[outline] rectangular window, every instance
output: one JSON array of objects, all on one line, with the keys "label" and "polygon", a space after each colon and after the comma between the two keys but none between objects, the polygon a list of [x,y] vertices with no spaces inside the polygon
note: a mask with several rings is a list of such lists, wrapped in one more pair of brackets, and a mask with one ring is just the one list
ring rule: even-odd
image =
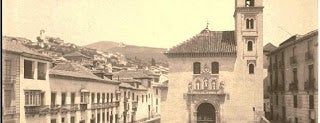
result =
[{"label": "rectangular window", "polygon": [[136,99],[138,103],[139,100],[139,96],[137,94]]},{"label": "rectangular window", "polygon": [[119,94],[115,94],[117,102],[118,100],[119,96],[118,98]]},{"label": "rectangular window", "polygon": [[144,95],[142,95],[142,104],[144,101]]},{"label": "rectangular window", "polygon": [[79,101],[83,104],[85,104],[89,103],[89,94],[91,93],[87,92],[81,92],[80,96],[81,94],[81,100]]},{"label": "rectangular window", "polygon": [[295,117],[295,123],[298,123],[298,119],[299,118]]},{"label": "rectangular window", "polygon": [[75,104],[75,93],[71,93],[71,104]]},{"label": "rectangular window", "polygon": [[71,116],[70,121],[70,123],[75,123],[75,117],[73,116]]},{"label": "rectangular window", "polygon": [[66,93],[61,93],[61,105],[66,105]]},{"label": "rectangular window", "polygon": [[151,80],[148,80],[148,88],[152,87],[151,86]]},{"label": "rectangular window", "polygon": [[111,102],[113,102],[113,93],[111,93],[111,97],[109,98],[111,98]]},{"label": "rectangular window", "polygon": [[313,84],[315,83],[310,83],[315,81],[313,81],[314,79],[314,69],[313,65],[309,65],[308,67],[309,77],[308,75],[309,80],[308,78],[309,82],[309,85],[314,86]]},{"label": "rectangular window", "polygon": [[56,105],[56,93],[51,93],[51,104],[52,106]]},{"label": "rectangular window", "polygon": [[156,95],[158,95],[158,89],[156,89]]},{"label": "rectangular window", "polygon": [[91,95],[91,99],[92,105],[94,103],[95,95],[93,92]]},{"label": "rectangular window", "polygon": [[100,93],[97,93],[97,103],[100,103]]},{"label": "rectangular window", "polygon": [[38,80],[46,80],[46,74],[47,68],[47,64],[45,63],[38,62]]},{"label": "rectangular window", "polygon": [[132,100],[135,100],[134,93],[132,93]]},{"label": "rectangular window", "polygon": [[105,93],[102,93],[102,103],[105,103]]},{"label": "rectangular window", "polygon": [[104,123],[105,121],[105,112],[103,112],[102,115],[102,122]]},{"label": "rectangular window", "polygon": [[297,69],[298,68],[294,68],[293,71],[293,79],[294,83],[297,83],[298,82]]},{"label": "rectangular window", "polygon": [[34,66],[34,62],[29,60],[24,60],[24,78],[29,79],[33,79],[34,77],[34,71],[35,67]]},{"label": "rectangular window", "polygon": [[294,108],[297,108],[298,102],[297,95],[294,95]]},{"label": "rectangular window", "polygon": [[156,100],[156,105],[158,105],[158,97]]},{"label": "rectangular window", "polygon": [[107,112],[107,117],[106,115],[107,121],[108,123],[109,119],[109,112]]},{"label": "rectangular window", "polygon": [[61,118],[61,123],[64,123],[65,122],[65,118],[63,118],[65,117]]},{"label": "rectangular window", "polygon": [[38,106],[42,105],[42,101],[45,100],[42,98],[45,98],[41,96],[41,94],[42,96],[41,91],[37,90],[27,90],[29,91],[25,91],[25,105],[28,106]]},{"label": "rectangular window", "polygon": [[278,95],[276,95],[276,105],[278,105]]},{"label": "rectangular window", "polygon": [[11,69],[12,71],[12,65],[11,60],[5,60],[5,76],[7,80],[11,80],[11,76],[12,77],[11,75],[12,73]]},{"label": "rectangular window", "polygon": [[56,119],[51,119],[50,123],[56,123]]},{"label": "rectangular window", "polygon": [[107,93],[107,102],[109,102],[109,93]]},{"label": "rectangular window", "polygon": [[314,109],[314,96],[313,95],[309,95],[309,109]]}]

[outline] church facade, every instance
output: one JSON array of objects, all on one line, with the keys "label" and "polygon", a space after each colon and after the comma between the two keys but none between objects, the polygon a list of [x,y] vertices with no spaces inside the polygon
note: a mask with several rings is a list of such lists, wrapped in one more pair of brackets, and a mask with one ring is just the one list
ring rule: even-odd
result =
[{"label": "church facade", "polygon": [[166,94],[162,106],[161,122],[166,123],[245,123],[259,121],[264,114],[263,111],[263,4],[263,0],[236,0],[234,16],[235,22],[235,30],[229,31],[212,31],[206,28],[198,34],[190,39],[168,50],[165,54],[169,59],[169,67],[170,71],[168,77],[169,78],[168,89],[162,92]]}]

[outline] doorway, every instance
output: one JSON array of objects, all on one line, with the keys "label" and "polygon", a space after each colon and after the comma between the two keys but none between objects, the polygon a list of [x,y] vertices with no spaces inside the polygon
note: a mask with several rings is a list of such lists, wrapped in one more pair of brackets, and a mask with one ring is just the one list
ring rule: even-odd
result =
[{"label": "doorway", "polygon": [[197,123],[214,123],[216,122],[216,118],[215,109],[213,105],[209,103],[202,103],[202,105],[201,103],[197,109]]}]

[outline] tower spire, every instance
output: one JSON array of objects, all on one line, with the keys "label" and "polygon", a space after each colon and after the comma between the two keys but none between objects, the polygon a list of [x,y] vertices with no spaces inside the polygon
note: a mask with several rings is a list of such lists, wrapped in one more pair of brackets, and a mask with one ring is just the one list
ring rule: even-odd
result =
[{"label": "tower spire", "polygon": [[209,23],[208,19],[207,18],[206,29],[208,29]]}]

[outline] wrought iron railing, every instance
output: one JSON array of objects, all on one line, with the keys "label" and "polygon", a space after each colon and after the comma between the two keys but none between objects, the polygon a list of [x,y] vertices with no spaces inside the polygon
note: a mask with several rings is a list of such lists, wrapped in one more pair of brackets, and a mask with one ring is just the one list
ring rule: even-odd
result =
[{"label": "wrought iron railing", "polygon": [[306,52],[305,55],[305,59],[306,61],[311,60],[313,60],[313,52],[314,51],[310,50]]},{"label": "wrought iron railing", "polygon": [[311,80],[307,80],[304,84],[304,89],[307,91],[311,91],[316,90],[315,83],[315,79],[309,79]]},{"label": "wrought iron railing", "polygon": [[298,82],[293,82],[289,84],[289,91],[298,91]]},{"label": "wrought iron railing", "polygon": [[6,106],[4,107],[3,108],[4,113],[3,111],[4,115],[11,115],[16,113],[16,107],[14,106]]},{"label": "wrought iron railing", "polygon": [[295,56],[291,56],[293,57],[290,57],[290,64],[293,65],[297,64],[297,60]]}]

